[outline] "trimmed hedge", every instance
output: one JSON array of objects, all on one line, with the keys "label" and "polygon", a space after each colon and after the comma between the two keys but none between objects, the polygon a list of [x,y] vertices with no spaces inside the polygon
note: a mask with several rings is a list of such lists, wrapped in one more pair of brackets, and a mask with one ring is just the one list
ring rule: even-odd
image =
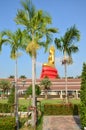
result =
[{"label": "trimmed hedge", "polygon": [[15,122],[15,118],[13,117],[0,117],[0,130],[15,130],[16,126]]},{"label": "trimmed hedge", "polygon": [[44,107],[44,115],[79,115],[79,105],[75,104],[54,104],[56,105],[52,104],[45,104]]},{"label": "trimmed hedge", "polygon": [[[0,104],[0,113],[9,113],[14,112],[14,106],[9,105],[11,104],[3,103],[5,104],[1,103]],[[19,111],[23,111],[26,112],[27,111],[27,107],[23,105],[20,105],[19,107]]]},{"label": "trimmed hedge", "polygon": [[12,112],[12,108],[9,104],[5,103],[5,104],[0,103],[0,113],[7,113]]}]

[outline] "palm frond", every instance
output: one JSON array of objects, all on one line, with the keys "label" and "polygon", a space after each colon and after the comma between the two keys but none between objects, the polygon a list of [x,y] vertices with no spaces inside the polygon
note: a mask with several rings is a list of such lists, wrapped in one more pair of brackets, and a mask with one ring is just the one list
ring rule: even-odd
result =
[{"label": "palm frond", "polygon": [[32,17],[33,17],[36,11],[35,7],[31,0],[27,0],[25,1],[21,1],[21,4],[25,11],[28,12],[30,20]]},{"label": "palm frond", "polygon": [[[24,8],[17,11],[17,15],[16,15],[15,19],[14,19],[17,24],[20,24],[25,26],[29,26],[29,23],[34,16],[36,11],[35,7],[32,3],[31,0],[27,0],[25,1],[21,1],[21,3],[22,7]],[[24,10],[23,11],[23,9],[24,9]]]},{"label": "palm frond", "polygon": [[72,43],[80,40],[80,34],[79,30],[75,27],[75,24],[74,26],[68,29],[67,30],[64,36],[64,43],[67,44],[72,44]]},{"label": "palm frond", "polygon": [[0,52],[2,49],[2,45],[7,43],[7,39],[5,38],[4,37],[5,33],[4,35],[4,31],[0,32]]},{"label": "palm frond", "polygon": [[76,42],[80,40],[80,34],[79,30],[74,26],[76,25],[72,26],[71,28],[67,29],[67,30],[64,36],[59,39],[57,38],[55,38],[55,43],[57,47],[57,49],[58,49],[63,52],[64,55],[68,54],[70,57],[72,53],[74,53],[78,52],[79,49],[78,46],[75,45],[75,41]]},{"label": "palm frond", "polygon": [[17,14],[14,20],[17,24],[22,24],[20,25],[28,26],[29,24],[29,19],[30,19],[28,15],[25,11],[22,10],[18,10]]},{"label": "palm frond", "polygon": [[48,32],[52,33],[50,32],[54,33],[57,33],[58,31],[58,29],[54,28],[50,28],[49,27]]},{"label": "palm frond", "polygon": [[55,38],[55,44],[58,50],[59,49],[61,52],[62,48],[61,39]]},{"label": "palm frond", "polygon": [[72,53],[75,53],[79,51],[79,48],[77,46],[73,45],[72,45],[68,48],[67,52],[70,57]]}]

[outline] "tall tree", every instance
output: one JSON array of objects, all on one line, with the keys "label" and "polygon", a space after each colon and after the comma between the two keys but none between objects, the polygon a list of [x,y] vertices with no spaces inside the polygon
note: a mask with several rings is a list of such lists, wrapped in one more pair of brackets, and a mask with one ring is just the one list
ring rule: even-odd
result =
[{"label": "tall tree", "polygon": [[66,104],[67,102],[67,64],[71,64],[73,62],[72,59],[72,53],[74,53],[78,52],[79,48],[78,50],[78,45],[77,47],[74,43],[80,40],[80,34],[79,30],[74,26],[76,25],[72,26],[71,28],[67,29],[67,31],[66,31],[64,36],[60,38],[55,38],[55,44],[58,50],[59,50],[63,53],[64,57],[63,56],[62,64],[64,64],[65,70],[65,84],[66,98]]},{"label": "tall tree", "polygon": [[24,31],[22,31],[19,29],[16,30],[18,31],[13,32],[9,30],[7,30],[3,31],[6,38],[7,44],[9,44],[11,49],[11,52],[10,57],[15,60],[15,114],[16,118],[17,130],[19,129],[18,118],[18,88],[17,81],[18,75],[17,64],[17,60],[20,54],[19,55],[18,50],[24,48],[24,45],[22,44],[24,41],[24,33],[25,35]]},{"label": "tall tree", "polygon": [[80,96],[81,101],[80,112],[80,116],[82,128],[82,130],[84,130],[84,127],[86,127],[86,63],[83,63],[83,68],[81,78],[81,83]]},{"label": "tall tree", "polygon": [[[37,51],[42,45],[45,49],[45,51],[47,50],[48,46],[51,41],[51,33],[56,33],[57,31],[57,29],[55,28],[49,28],[49,26],[48,25],[52,23],[51,17],[46,13],[41,10],[36,11],[35,7],[32,2],[31,0],[26,0],[21,2],[23,9],[18,10],[17,14],[15,18],[16,23],[24,26],[27,31],[28,37],[29,35],[28,42],[25,43],[26,47],[26,52],[29,53],[32,58],[32,87],[33,91],[32,96],[33,94],[33,99],[32,106],[35,107],[35,89],[36,73],[36,61]],[[35,126],[35,122],[33,118],[32,121],[33,119],[32,125]]]}]

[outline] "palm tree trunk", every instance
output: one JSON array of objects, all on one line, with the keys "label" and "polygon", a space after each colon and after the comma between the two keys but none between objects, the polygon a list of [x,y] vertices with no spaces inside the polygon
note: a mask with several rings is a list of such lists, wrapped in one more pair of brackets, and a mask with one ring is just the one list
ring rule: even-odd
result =
[{"label": "palm tree trunk", "polygon": [[65,97],[66,103],[68,103],[67,96],[67,60],[64,65],[65,69]]},{"label": "palm tree trunk", "polygon": [[16,123],[16,130],[19,130],[19,124],[18,121],[19,123],[18,118],[18,91],[17,80],[18,76],[17,63],[17,57],[16,59],[15,63],[16,61],[15,66],[15,111]]},{"label": "palm tree trunk", "polygon": [[34,111],[33,109],[32,116],[32,126],[35,127],[36,123],[36,108],[35,95],[35,88],[36,74],[36,59],[34,55],[32,55],[32,104]]},{"label": "palm tree trunk", "polygon": [[66,103],[68,103],[67,96],[67,58],[66,51],[64,51],[64,64],[65,76],[65,97]]}]

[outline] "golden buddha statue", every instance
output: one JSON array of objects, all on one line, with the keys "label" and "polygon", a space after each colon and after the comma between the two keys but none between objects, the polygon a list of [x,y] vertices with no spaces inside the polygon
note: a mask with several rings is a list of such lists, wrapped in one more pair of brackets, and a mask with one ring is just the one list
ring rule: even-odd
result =
[{"label": "golden buddha statue", "polygon": [[55,67],[55,50],[54,46],[51,46],[49,52],[48,63],[44,63],[43,66],[46,66]]}]

